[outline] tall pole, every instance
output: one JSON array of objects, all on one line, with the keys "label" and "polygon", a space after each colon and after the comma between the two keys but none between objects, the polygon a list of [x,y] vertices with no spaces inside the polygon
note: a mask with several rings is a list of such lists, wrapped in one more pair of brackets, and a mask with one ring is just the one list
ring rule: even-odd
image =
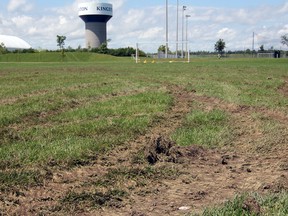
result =
[{"label": "tall pole", "polygon": [[178,59],[178,50],[179,36],[179,0],[177,0],[177,18],[176,33],[176,56]]},{"label": "tall pole", "polygon": [[186,53],[188,57],[188,18],[192,16],[189,15],[184,16],[186,17]]},{"label": "tall pole", "polygon": [[167,60],[168,56],[168,0],[166,0],[166,40],[165,53],[165,57]]},{"label": "tall pole", "polygon": [[253,33],[253,37],[252,44],[252,57],[254,57],[254,45],[255,39],[254,41],[255,35],[254,31]]},{"label": "tall pole", "polygon": [[138,63],[139,55],[139,47],[137,42],[136,44],[136,63]]},{"label": "tall pole", "polygon": [[184,44],[183,45],[184,41],[184,13],[186,9],[186,6],[183,6],[182,11],[182,43],[181,58],[185,57],[184,56],[184,52],[183,54],[184,50],[183,52],[184,46],[183,48]]}]

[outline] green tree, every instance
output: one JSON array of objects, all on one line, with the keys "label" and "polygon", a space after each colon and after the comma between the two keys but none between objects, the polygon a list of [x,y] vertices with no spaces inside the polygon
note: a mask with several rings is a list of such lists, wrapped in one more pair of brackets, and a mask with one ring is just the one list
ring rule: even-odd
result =
[{"label": "green tree", "polygon": [[63,36],[57,35],[57,47],[58,45],[61,51],[62,55],[63,58],[65,55],[65,49],[64,49],[66,37],[67,36]]},{"label": "green tree", "polygon": [[111,39],[107,39],[106,41],[102,43],[99,47],[91,50],[91,51],[103,54],[109,54],[108,43],[111,42]]},{"label": "green tree", "polygon": [[[166,51],[166,46],[164,45],[160,45],[158,49],[158,53],[159,52],[165,53]],[[171,53],[169,49],[169,46],[168,49],[168,53]]]},{"label": "green tree", "polygon": [[220,54],[222,54],[226,46],[226,44],[223,39],[219,39],[216,43],[214,49],[215,47],[215,51],[216,51]]},{"label": "green tree", "polygon": [[251,50],[250,49],[246,49],[245,53],[247,54],[251,54]]},{"label": "green tree", "polygon": [[7,53],[7,50],[4,43],[1,43],[0,46],[0,54],[4,54]]},{"label": "green tree", "polygon": [[265,51],[264,46],[265,45],[261,45],[260,47],[260,51],[263,52]]},{"label": "green tree", "polygon": [[108,54],[109,48],[108,50],[107,43],[108,42],[105,42],[101,44],[98,48],[99,51],[97,52],[104,54]]},{"label": "green tree", "polygon": [[281,38],[281,43],[284,45],[288,46],[288,34],[284,35],[282,35]]}]

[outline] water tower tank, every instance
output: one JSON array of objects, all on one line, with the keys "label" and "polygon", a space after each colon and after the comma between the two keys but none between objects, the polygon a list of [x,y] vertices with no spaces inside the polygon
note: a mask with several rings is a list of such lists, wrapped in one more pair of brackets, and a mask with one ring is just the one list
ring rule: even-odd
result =
[{"label": "water tower tank", "polygon": [[112,4],[106,3],[88,2],[86,3],[80,3],[79,6],[79,17],[85,22],[86,40],[86,48],[96,48],[107,41],[107,23],[111,18],[113,15],[113,8]]}]

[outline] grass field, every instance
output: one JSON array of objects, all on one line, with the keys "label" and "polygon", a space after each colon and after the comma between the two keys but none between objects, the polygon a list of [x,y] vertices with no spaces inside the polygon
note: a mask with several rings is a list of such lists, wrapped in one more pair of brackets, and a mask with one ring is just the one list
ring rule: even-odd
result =
[{"label": "grass field", "polygon": [[[0,187],[3,194],[14,194],[15,190],[27,192],[28,188],[43,186],[44,182],[51,181],[49,173],[55,177],[60,172],[92,165],[96,159],[103,162],[103,155],[112,154],[115,149],[123,148],[142,136],[146,137],[159,132],[183,148],[191,146],[200,146],[208,151],[236,152],[242,155],[261,155],[271,159],[271,155],[281,157],[279,166],[283,168],[281,172],[287,182],[287,172],[288,162],[283,152],[287,153],[288,135],[287,121],[288,117],[288,59],[192,59],[191,63],[135,64],[130,58],[118,58],[84,53],[83,55],[74,54],[62,62],[49,62],[56,57],[37,56],[48,62],[33,63],[34,56],[17,57],[20,62],[8,63],[0,63]],[[54,212],[64,212],[80,200],[87,211],[97,211],[97,207],[89,204],[96,196],[105,197],[110,200],[127,200],[132,189],[116,190],[119,185],[114,182],[112,192],[101,184],[101,188],[94,182],[92,187],[90,182],[89,190],[93,191],[92,195],[84,194],[78,190],[65,194],[57,200],[53,199]],[[174,179],[183,176],[180,169],[159,174],[158,168],[143,162],[145,150],[141,149],[130,159],[140,161],[145,168],[135,176],[131,174],[131,170],[120,172],[120,182],[133,178],[137,185],[147,184],[148,179]],[[0,214],[21,211],[21,204],[14,204],[0,195],[0,199],[4,204],[0,206]],[[280,203],[287,203],[287,185],[284,184],[278,197]],[[279,208],[274,211],[283,216],[287,213],[287,205],[278,204]],[[260,214],[268,215],[272,210],[264,205]],[[260,192],[251,186],[243,190],[243,192]],[[218,215],[227,215],[224,210],[217,210]],[[1,61],[10,61],[9,57],[1,56]],[[212,215],[209,210],[205,210],[204,215]],[[209,205],[203,201],[202,210]],[[271,191],[267,196],[278,196]],[[243,213],[233,213],[228,215],[243,215]],[[253,210],[246,209],[248,216]],[[268,170],[276,168],[270,165]],[[44,210],[51,213],[51,208]],[[62,205],[68,208],[58,208]],[[38,207],[35,211],[41,212]],[[145,142],[140,144],[145,147]],[[96,205],[102,205],[102,201]]]}]

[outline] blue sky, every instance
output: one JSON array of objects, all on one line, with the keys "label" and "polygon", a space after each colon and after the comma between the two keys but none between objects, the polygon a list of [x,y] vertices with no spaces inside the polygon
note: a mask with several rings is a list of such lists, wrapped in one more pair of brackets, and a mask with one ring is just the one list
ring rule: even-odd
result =
[{"label": "blue sky", "polygon": [[[285,0],[231,0],[181,0],[178,2],[185,5],[198,6],[213,7],[232,8],[236,8],[240,7],[244,8],[251,7],[256,7],[260,5],[273,5],[278,4],[285,3]],[[142,7],[162,5],[165,4],[165,0],[149,0],[151,1],[143,0],[129,0],[131,1],[126,1],[125,5],[129,8],[137,8]],[[69,0],[31,0],[28,2],[34,2],[38,5],[42,7],[55,7],[59,6],[59,7],[73,3],[73,1]],[[168,0],[169,4],[176,4],[177,0]],[[3,5],[7,5],[9,1],[10,0],[3,0]],[[109,0],[105,1],[109,3]]]},{"label": "blue sky", "polygon": [[[240,8],[256,7],[260,5],[272,5],[282,4],[286,2],[285,0],[229,0],[179,0],[179,3],[183,5],[198,6],[210,7],[233,8],[237,8],[242,7]],[[66,5],[70,5],[75,1],[69,0],[29,0],[28,2],[32,3],[36,5],[41,8],[50,7],[61,7]],[[165,4],[166,0],[149,0],[151,1],[143,0],[129,0],[125,2],[125,6],[129,8],[137,8],[151,6],[156,6]],[[1,7],[9,4],[9,0],[2,0]],[[177,0],[168,0],[170,5],[176,4]],[[108,0],[102,2],[110,2]]]},{"label": "blue sky", "polygon": [[[179,0],[179,4],[192,6],[203,7],[211,7],[232,8],[238,8],[240,7],[245,8],[252,7],[256,7],[260,5],[271,5],[280,4],[286,2],[283,0]],[[145,0],[136,0],[132,1],[127,2],[130,7],[138,7],[149,6],[149,5],[153,6],[158,5],[165,4],[165,0],[154,0],[149,1]],[[177,0],[171,0],[167,1],[172,5],[177,3]]]},{"label": "blue sky", "polygon": [[[227,49],[236,50],[251,49],[253,31],[256,33],[255,40],[255,48],[264,45],[265,49],[271,47],[284,49],[280,42],[280,36],[288,33],[288,0],[192,0],[179,0],[180,6],[185,5],[187,6],[186,14],[192,15],[187,22],[187,35],[192,50],[213,50],[215,42],[220,38],[224,39],[227,45]],[[86,0],[1,0],[0,5],[0,34],[14,35],[22,38],[32,45],[33,48],[52,49],[57,49],[55,41],[56,35],[61,34],[67,36],[66,45],[73,47],[84,46],[84,24],[77,15],[78,3],[88,1]],[[113,47],[135,46],[136,42],[147,42],[156,41],[163,42],[165,39],[165,0],[108,0],[104,2],[112,2],[114,9],[114,17],[108,22],[108,38],[113,39],[109,46]],[[169,0],[169,41],[175,41],[176,35],[176,8],[177,0]],[[181,12],[180,10],[179,25],[179,30],[178,34],[181,35]]]}]

